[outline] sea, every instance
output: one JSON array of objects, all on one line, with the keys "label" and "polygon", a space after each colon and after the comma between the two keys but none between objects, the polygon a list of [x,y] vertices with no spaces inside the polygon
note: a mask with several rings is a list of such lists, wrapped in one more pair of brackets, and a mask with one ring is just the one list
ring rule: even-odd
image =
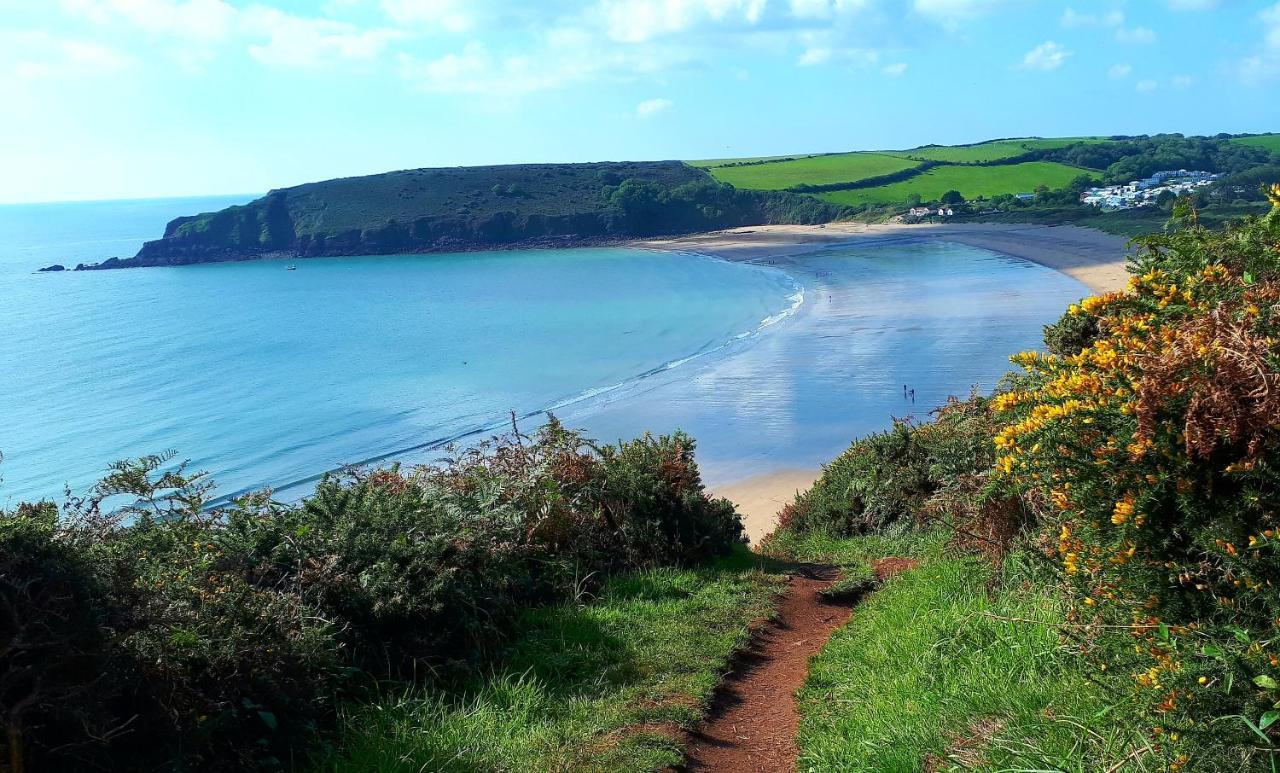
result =
[{"label": "sea", "polygon": [[1041,330],[1087,290],[1072,279],[1030,262],[958,244],[906,240],[859,248],[843,247],[756,262],[732,262],[702,255],[620,247],[276,260],[90,272],[37,273],[36,268],[131,255],[170,219],[252,200],[246,196],[0,206],[0,507],[87,491],[114,460],[170,451],[216,481],[221,498],[270,486],[283,499],[303,497],[321,475],[347,465],[426,461],[516,426],[530,433],[552,413],[600,442],[682,430],[694,436],[703,477],[714,486],[782,468],[815,468],[841,452],[855,436],[888,428],[895,417],[923,419],[949,396],[991,390],[1009,367],[1008,354],[1040,345]]}]

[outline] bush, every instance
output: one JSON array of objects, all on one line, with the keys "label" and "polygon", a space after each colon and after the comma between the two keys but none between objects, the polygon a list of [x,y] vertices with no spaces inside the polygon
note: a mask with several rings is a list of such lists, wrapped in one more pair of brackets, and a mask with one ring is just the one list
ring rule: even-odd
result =
[{"label": "bush", "polygon": [[1074,355],[1092,344],[1098,336],[1098,318],[1086,312],[1078,311],[1075,313],[1067,312],[1055,323],[1044,327],[1043,339],[1047,349],[1051,354],[1062,357]]},{"label": "bush", "polygon": [[1045,521],[1041,545],[1057,558],[1065,588],[1073,604],[1070,632],[1111,687],[1148,726],[1155,750],[1175,769],[1190,764],[1265,768],[1276,761],[1280,712],[1280,598],[1274,586],[1280,579],[1280,434],[1280,221],[1275,217],[1247,220],[1216,233],[1198,226],[1194,212],[1183,211],[1183,230],[1142,240],[1128,291],[1086,299],[1071,314],[1097,317],[1098,338],[1075,355],[1023,354],[1014,359],[1029,373],[1026,382],[994,400],[1005,425],[995,439],[1002,484],[1036,504]]},{"label": "bush", "polygon": [[919,425],[906,421],[896,421],[892,430],[855,441],[842,455],[825,467],[818,481],[782,511],[779,528],[800,533],[819,532],[838,538],[873,533],[902,533],[940,518],[953,518],[959,498],[971,496],[971,476],[984,478],[993,458],[990,447],[991,419],[985,400],[975,395],[966,401],[950,400],[946,406],[935,411],[935,421]]},{"label": "bush", "polygon": [[334,703],[382,677],[439,676],[492,655],[526,605],[579,596],[616,570],[694,563],[725,553],[743,539],[740,519],[728,501],[708,499],[693,460],[693,441],[681,434],[598,447],[553,420],[532,438],[515,433],[435,465],[413,469],[350,470],[323,478],[312,497],[294,506],[273,501],[268,494],[249,495],[218,511],[204,509],[211,484],[162,455],[118,464],[88,499],[71,499],[62,511],[47,502],[0,513],[0,603],[16,634],[0,657],[0,697],[11,747],[46,767],[247,769],[283,767],[303,741],[334,719]]}]

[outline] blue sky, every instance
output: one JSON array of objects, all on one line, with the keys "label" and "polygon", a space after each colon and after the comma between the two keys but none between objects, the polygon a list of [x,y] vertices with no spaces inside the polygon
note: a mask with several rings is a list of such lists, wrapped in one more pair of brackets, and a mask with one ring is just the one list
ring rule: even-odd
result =
[{"label": "blue sky", "polygon": [[1002,136],[1280,131],[1280,3],[1243,0],[1104,0],[1068,3],[1016,0],[189,0],[0,0],[0,202],[259,192],[311,180],[409,167],[518,162],[721,157],[957,143]]}]

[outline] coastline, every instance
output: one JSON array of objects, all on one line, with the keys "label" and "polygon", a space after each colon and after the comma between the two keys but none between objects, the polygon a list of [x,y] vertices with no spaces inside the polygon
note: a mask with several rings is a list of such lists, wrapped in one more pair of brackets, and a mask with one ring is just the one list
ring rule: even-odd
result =
[{"label": "coastline", "polygon": [[[1069,225],[991,224],[828,224],[824,226],[755,226],[694,235],[636,241],[633,246],[649,249],[698,253],[736,261],[755,261],[797,256],[845,246],[857,247],[933,241],[956,242],[1033,262],[1064,274],[1097,293],[1123,289],[1128,281],[1125,258],[1128,243],[1125,239],[1093,229]],[[748,538],[753,546],[775,528],[779,511],[821,476],[821,469],[781,468],[709,487],[712,492],[733,502],[742,514]]]},{"label": "coastline", "polygon": [[702,253],[730,260],[749,261],[799,255],[844,246],[873,246],[883,244],[934,241],[954,242],[989,250],[1043,265],[1077,280],[1096,293],[1122,289],[1128,281],[1125,258],[1128,240],[1094,229],[1071,225],[1055,225],[984,223],[933,224],[871,224],[834,223],[823,226],[779,225],[746,227],[692,235],[633,241],[632,246],[654,249]]}]

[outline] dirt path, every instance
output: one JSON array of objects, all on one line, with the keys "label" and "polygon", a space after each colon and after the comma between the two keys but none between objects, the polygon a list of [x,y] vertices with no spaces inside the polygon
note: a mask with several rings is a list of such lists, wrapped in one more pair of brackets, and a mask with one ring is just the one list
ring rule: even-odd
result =
[{"label": "dirt path", "polygon": [[797,752],[795,741],[799,720],[795,695],[807,676],[809,659],[823,647],[833,631],[848,620],[852,612],[851,605],[831,604],[817,594],[837,578],[838,569],[816,566],[793,577],[775,622],[761,631],[722,686],[709,718],[692,734],[687,753],[688,771],[795,771]]},{"label": "dirt path", "polygon": [[[854,605],[827,602],[818,594],[838,578],[838,570],[833,567],[804,567],[791,579],[789,589],[778,610],[777,619],[758,634],[721,687],[708,718],[689,737],[685,770],[747,773],[795,771],[798,752],[796,741],[799,719],[795,695],[807,677],[810,659],[824,647],[834,631],[850,619]],[[877,562],[875,569],[882,579],[915,566],[913,560],[890,558]]]}]

